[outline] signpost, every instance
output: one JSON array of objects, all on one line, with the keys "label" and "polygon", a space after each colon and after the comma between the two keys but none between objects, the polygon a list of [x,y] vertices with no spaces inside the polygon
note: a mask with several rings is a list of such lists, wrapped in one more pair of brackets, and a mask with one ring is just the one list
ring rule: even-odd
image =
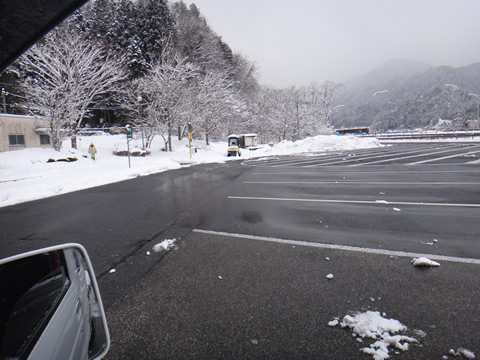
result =
[{"label": "signpost", "polygon": [[190,155],[190,159],[192,159],[192,152],[191,145],[193,137],[193,129],[191,124],[189,123],[187,124],[188,130],[189,146]]},{"label": "signpost", "polygon": [[128,160],[129,168],[131,168],[130,153],[129,143],[133,137],[133,133],[131,125],[126,125],[127,144]]}]

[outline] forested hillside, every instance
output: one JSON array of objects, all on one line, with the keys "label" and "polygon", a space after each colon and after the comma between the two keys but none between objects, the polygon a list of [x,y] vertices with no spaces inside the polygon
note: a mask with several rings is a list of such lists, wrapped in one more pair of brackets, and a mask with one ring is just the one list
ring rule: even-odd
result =
[{"label": "forested hillside", "polygon": [[369,126],[376,131],[382,131],[396,129],[432,128],[436,126],[440,119],[452,121],[444,122],[439,126],[454,129],[461,129],[478,126],[472,120],[476,119],[479,98],[475,95],[480,93],[480,63],[460,68],[454,68],[445,66],[435,67],[409,60],[401,59],[386,63],[360,78],[346,84],[345,92],[338,98],[337,103],[342,105],[334,115],[333,123],[337,127]]}]

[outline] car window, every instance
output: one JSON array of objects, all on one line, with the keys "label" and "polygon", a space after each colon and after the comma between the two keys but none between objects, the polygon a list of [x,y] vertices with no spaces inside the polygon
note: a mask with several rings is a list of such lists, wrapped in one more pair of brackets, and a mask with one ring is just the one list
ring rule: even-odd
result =
[{"label": "car window", "polygon": [[0,317],[0,341],[1,349],[0,358],[24,358],[30,351],[50,319],[69,286],[70,282],[67,274],[63,252],[59,251],[54,251],[47,254],[42,254],[5,264],[0,267],[0,300],[1,304]]}]

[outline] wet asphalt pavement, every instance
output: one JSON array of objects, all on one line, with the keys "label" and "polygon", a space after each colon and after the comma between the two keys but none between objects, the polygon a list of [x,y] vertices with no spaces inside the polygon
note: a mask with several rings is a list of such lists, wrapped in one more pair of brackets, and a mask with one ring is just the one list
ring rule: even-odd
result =
[{"label": "wet asphalt pavement", "polygon": [[[332,359],[371,358],[358,350],[372,341],[360,344],[353,339],[350,330],[327,326],[329,321],[355,311],[377,310],[404,323],[410,329],[405,333],[415,337],[414,329],[426,332],[419,345],[397,356],[404,359],[438,359],[452,348],[466,347],[480,354],[480,277],[480,222],[480,173],[476,165],[466,164],[464,158],[449,158],[433,164],[409,166],[404,161],[425,161],[425,157],[412,159],[412,146],[398,145],[387,151],[344,153],[320,157],[267,159],[254,162],[200,165],[0,209],[0,257],[58,243],[79,242],[85,246],[93,262],[106,310],[113,341],[108,359],[212,358],[287,358]],[[411,266],[411,257],[395,252],[408,252],[452,257],[437,268],[421,269]],[[156,243],[176,237],[177,249],[146,255]],[[242,234],[307,242],[286,244],[241,238]],[[312,247],[308,243],[343,245],[367,250],[358,252]],[[427,145],[418,152],[435,151],[447,157],[451,148]],[[472,151],[472,145],[451,147],[452,154]],[[368,249],[393,251],[385,255],[372,254]],[[191,232],[195,229],[208,230],[212,233]],[[334,274],[332,281],[325,278],[328,273]]]}]

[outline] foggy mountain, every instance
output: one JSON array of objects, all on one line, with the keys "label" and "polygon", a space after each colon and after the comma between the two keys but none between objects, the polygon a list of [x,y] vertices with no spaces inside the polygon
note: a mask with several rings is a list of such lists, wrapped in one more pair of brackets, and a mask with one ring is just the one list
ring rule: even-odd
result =
[{"label": "foggy mountain", "polygon": [[368,126],[374,131],[381,131],[399,129],[431,128],[437,124],[440,119],[454,120],[449,126],[455,128],[464,128],[473,126],[469,120],[476,119],[478,98],[468,95],[472,93],[480,94],[480,63],[458,68],[454,68],[446,66],[434,67],[430,65],[407,59],[396,59],[381,65],[370,72],[356,79],[345,83],[345,91],[338,98],[337,105],[344,105],[337,108],[333,118],[333,125],[337,128],[363,126]]}]

